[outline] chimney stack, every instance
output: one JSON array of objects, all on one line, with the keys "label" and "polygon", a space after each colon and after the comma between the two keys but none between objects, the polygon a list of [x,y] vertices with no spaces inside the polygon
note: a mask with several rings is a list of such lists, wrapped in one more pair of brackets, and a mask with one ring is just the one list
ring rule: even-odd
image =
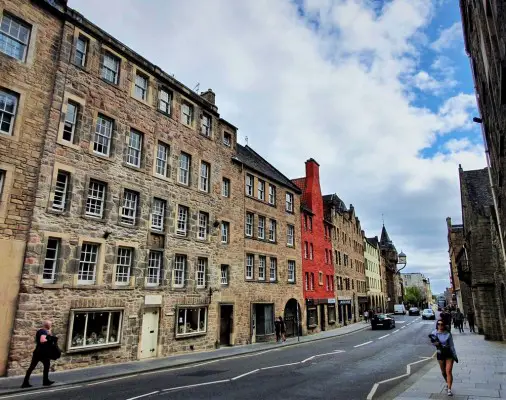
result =
[{"label": "chimney stack", "polygon": [[211,90],[213,89],[209,89],[206,91],[201,93],[200,96],[213,105],[215,105],[215,93]]}]

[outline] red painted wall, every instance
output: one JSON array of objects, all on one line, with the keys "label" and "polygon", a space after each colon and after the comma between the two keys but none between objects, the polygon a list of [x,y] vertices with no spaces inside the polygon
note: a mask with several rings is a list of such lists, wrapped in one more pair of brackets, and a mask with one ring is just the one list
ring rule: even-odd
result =
[{"label": "red painted wall", "polygon": [[[305,228],[304,217],[305,213],[301,212],[302,267],[303,289],[304,297],[309,298],[318,299],[335,298],[334,275],[334,267],[330,259],[325,263],[325,249],[328,249],[332,255],[332,245],[330,241],[325,240],[324,229],[324,208],[320,185],[319,170],[319,165],[315,160],[311,159],[306,162],[306,175],[305,179],[293,180],[303,191],[303,201],[306,207],[310,209],[314,214],[312,217],[312,230],[309,229],[309,221],[307,229]],[[314,274],[314,283],[313,290],[306,290],[306,272]],[[305,258],[305,242],[313,243],[313,259]],[[330,277],[331,285],[330,290],[327,290],[326,279],[327,275]],[[319,284],[319,272],[323,273],[322,285]]]}]

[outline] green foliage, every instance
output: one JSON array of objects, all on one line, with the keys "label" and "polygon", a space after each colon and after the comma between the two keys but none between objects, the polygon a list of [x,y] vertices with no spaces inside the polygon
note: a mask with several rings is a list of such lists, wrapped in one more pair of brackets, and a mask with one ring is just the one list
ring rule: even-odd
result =
[{"label": "green foliage", "polygon": [[418,305],[418,304],[422,302],[423,298],[421,291],[418,287],[408,287],[407,286],[406,291],[404,298],[407,303],[414,304]]}]

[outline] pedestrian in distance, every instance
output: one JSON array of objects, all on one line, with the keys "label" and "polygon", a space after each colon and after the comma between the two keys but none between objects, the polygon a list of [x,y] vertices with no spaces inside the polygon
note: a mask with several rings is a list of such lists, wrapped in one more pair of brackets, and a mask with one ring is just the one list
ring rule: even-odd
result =
[{"label": "pedestrian in distance", "polygon": [[281,339],[281,325],[279,319],[276,319],[274,323],[275,325],[276,342],[279,343]]},{"label": "pedestrian in distance", "polygon": [[458,358],[455,349],[452,334],[448,331],[444,321],[442,320],[438,320],[437,325],[437,329],[432,332],[429,336],[430,340],[437,350],[437,359],[441,369],[442,375],[445,380],[447,387],[446,386],[448,396],[453,396],[452,390],[453,378],[453,373],[452,375],[454,361],[458,363]]},{"label": "pedestrian in distance", "polygon": [[475,333],[475,317],[474,312],[472,308],[468,309],[467,318],[469,324],[469,328],[470,332]]},{"label": "pedestrian in distance", "polygon": [[457,310],[455,314],[456,327],[458,328],[460,333],[462,333],[464,332],[463,325],[464,319],[464,315],[460,310],[458,307]]},{"label": "pedestrian in distance", "polygon": [[280,315],[279,317],[279,321],[281,337],[282,342],[285,342],[286,340],[286,325],[282,317]]},{"label": "pedestrian in distance", "polygon": [[54,343],[55,338],[51,336],[51,329],[52,325],[51,321],[47,320],[43,322],[41,329],[37,330],[35,337],[36,348],[33,352],[31,363],[26,373],[22,386],[22,388],[28,388],[32,386],[29,382],[30,377],[33,371],[40,361],[43,365],[43,386],[50,386],[55,382],[50,380],[48,376],[49,372],[51,355],[51,347]]},{"label": "pedestrian in distance", "polygon": [[368,322],[368,318],[369,314],[367,310],[363,312],[363,314],[365,322],[366,323]]}]

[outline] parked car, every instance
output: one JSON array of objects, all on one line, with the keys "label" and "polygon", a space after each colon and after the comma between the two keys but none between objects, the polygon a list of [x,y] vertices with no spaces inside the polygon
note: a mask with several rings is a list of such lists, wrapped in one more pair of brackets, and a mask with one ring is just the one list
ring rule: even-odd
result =
[{"label": "parked car", "polygon": [[386,329],[390,329],[395,328],[395,320],[393,316],[389,314],[376,314],[372,317],[371,322],[372,331],[373,330],[382,328]]},{"label": "parked car", "polygon": [[422,313],[422,319],[430,319],[435,320],[436,318],[434,311],[431,309],[424,309]]},{"label": "parked car", "polygon": [[416,307],[411,307],[409,310],[409,314],[410,316],[414,315],[418,315],[419,317],[420,313],[420,310]]},{"label": "parked car", "polygon": [[394,307],[394,314],[398,314],[405,315],[406,313],[406,309],[404,305],[402,304],[395,304]]}]

